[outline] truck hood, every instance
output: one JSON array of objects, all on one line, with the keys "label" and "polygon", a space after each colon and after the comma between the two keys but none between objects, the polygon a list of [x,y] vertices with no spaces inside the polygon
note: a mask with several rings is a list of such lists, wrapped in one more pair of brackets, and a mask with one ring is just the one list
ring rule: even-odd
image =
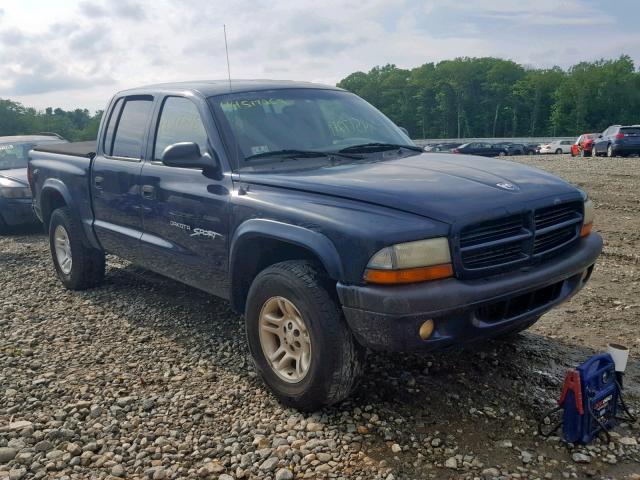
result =
[{"label": "truck hood", "polygon": [[27,172],[27,168],[19,168],[17,169],[0,170],[0,178],[7,179],[20,184],[24,186],[28,186]]},{"label": "truck hood", "polygon": [[557,177],[543,171],[512,162],[475,156],[426,153],[420,155],[396,159],[329,166],[311,170],[288,171],[276,173],[241,173],[242,182],[267,185],[347,198],[405,211],[443,222],[452,223],[463,218],[485,216],[498,210],[510,211],[521,210],[526,204],[546,197],[567,198],[582,198],[579,190]]}]

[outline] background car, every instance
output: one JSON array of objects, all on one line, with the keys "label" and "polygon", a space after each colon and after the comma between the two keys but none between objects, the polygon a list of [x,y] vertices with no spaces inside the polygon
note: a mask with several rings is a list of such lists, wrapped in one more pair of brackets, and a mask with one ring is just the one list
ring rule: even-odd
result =
[{"label": "background car", "polygon": [[0,137],[0,233],[4,233],[11,227],[22,225],[35,224],[39,222],[32,209],[32,198],[27,178],[27,167],[29,151],[36,145],[55,143],[68,143],[65,139],[54,133],[43,133],[45,134],[17,136]]},{"label": "background car", "polygon": [[502,146],[506,148],[508,155],[532,155],[537,153],[538,146],[534,144],[515,143],[505,142],[501,142],[494,145],[498,146]]},{"label": "background car", "polygon": [[552,142],[541,145],[539,154],[556,154],[571,153],[571,145],[574,143],[570,140],[557,140]]},{"label": "background car", "polygon": [[591,157],[592,151],[594,140],[598,138],[599,134],[597,133],[587,133],[579,136],[571,147],[571,155],[574,156]]},{"label": "background car", "polygon": [[440,143],[436,144],[431,144],[426,146],[425,149],[426,152],[449,152],[453,149],[458,147],[462,144],[458,143]]},{"label": "background car", "polygon": [[594,156],[605,155],[609,157],[622,156],[626,156],[634,154],[640,154],[640,125],[625,126],[615,125],[606,129],[594,142],[592,151]]},{"label": "background car", "polygon": [[485,156],[489,157],[502,156],[506,156],[508,153],[507,148],[503,145],[493,145],[488,143],[478,142],[472,142],[461,145],[458,147],[451,150],[452,153]]}]

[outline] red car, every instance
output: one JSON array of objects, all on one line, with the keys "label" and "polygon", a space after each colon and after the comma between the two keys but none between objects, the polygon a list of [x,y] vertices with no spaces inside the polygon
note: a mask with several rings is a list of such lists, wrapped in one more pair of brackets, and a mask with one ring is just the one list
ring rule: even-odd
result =
[{"label": "red car", "polygon": [[597,133],[588,133],[586,134],[582,134],[571,147],[571,154],[573,157],[577,156],[588,157],[592,156],[592,150],[595,139],[597,139],[599,134]]}]

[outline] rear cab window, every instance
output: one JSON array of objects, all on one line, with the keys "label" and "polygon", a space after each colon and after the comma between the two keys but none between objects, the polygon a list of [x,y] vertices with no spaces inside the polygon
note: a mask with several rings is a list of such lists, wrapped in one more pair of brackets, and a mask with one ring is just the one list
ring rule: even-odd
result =
[{"label": "rear cab window", "polygon": [[107,127],[105,138],[104,151],[106,155],[119,158],[141,160],[143,151],[144,143],[154,99],[150,96],[136,96],[118,100],[114,106]]}]

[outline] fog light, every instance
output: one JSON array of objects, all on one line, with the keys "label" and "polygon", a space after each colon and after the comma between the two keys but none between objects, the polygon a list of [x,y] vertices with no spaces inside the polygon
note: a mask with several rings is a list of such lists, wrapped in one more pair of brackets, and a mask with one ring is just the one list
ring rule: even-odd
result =
[{"label": "fog light", "polygon": [[434,330],[435,324],[434,326],[434,321],[430,319],[430,320],[425,321],[420,327],[419,331],[419,335],[422,340],[427,340],[432,334]]}]

